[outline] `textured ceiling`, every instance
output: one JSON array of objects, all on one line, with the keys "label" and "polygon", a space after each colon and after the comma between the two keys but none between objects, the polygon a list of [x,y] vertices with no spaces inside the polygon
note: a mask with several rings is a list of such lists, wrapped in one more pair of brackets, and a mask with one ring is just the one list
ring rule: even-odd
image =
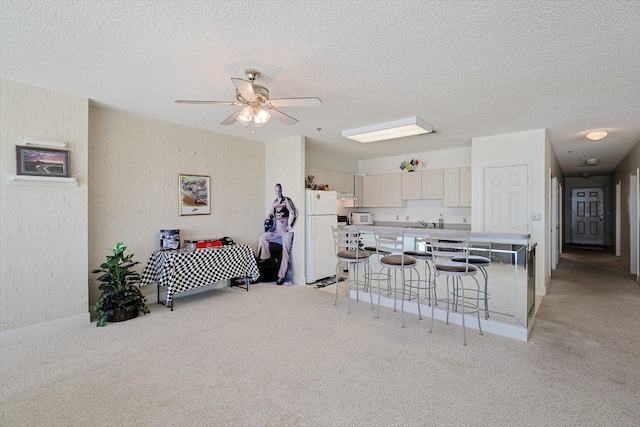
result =
[{"label": "textured ceiling", "polygon": [[[0,0],[0,78],[87,97],[96,105],[212,131],[267,142],[295,135],[305,135],[311,148],[355,158],[370,158],[470,146],[470,138],[545,128],[566,176],[576,176],[586,171],[594,175],[608,174],[640,139],[640,1],[442,1],[310,0],[234,1],[158,0],[102,1]],[[272,98],[318,96],[323,102],[322,107],[287,107],[280,110],[300,120],[290,127],[274,120],[253,132],[239,124],[220,125],[237,107],[225,105],[175,105],[175,99],[234,100],[235,90],[230,77],[243,77],[246,68],[256,68],[262,73],[257,82],[269,88]],[[433,124],[437,134],[362,145],[340,137],[343,130],[416,115]],[[596,143],[583,137],[590,130],[607,130],[610,136]],[[579,166],[588,158],[600,158],[599,166],[586,168]]]}]

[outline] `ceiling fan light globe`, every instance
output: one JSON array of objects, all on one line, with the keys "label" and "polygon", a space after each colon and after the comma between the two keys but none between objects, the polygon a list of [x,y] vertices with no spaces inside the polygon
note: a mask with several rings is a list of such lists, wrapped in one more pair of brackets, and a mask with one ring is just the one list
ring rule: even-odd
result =
[{"label": "ceiling fan light globe", "polygon": [[249,107],[246,107],[241,111],[237,118],[237,122],[238,121],[246,126],[252,121],[253,117],[253,115]]},{"label": "ceiling fan light globe", "polygon": [[270,119],[271,118],[271,114],[267,110],[262,108],[258,108],[255,115],[254,116],[254,124],[256,127],[260,127],[267,123]]}]

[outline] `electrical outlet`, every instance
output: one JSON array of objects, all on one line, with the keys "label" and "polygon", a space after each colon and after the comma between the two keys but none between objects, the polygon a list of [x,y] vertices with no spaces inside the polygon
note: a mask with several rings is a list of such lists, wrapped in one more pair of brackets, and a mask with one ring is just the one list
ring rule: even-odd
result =
[{"label": "electrical outlet", "polygon": [[532,220],[535,221],[541,221],[541,213],[537,213],[535,212],[533,213],[532,214]]},{"label": "electrical outlet", "polygon": [[467,224],[468,220],[466,216],[464,216],[463,219],[463,224]]},{"label": "electrical outlet", "polygon": [[396,214],[396,221],[399,221],[399,214]]},{"label": "electrical outlet", "polygon": [[410,220],[410,216],[407,215],[406,217],[406,221],[409,222]]}]

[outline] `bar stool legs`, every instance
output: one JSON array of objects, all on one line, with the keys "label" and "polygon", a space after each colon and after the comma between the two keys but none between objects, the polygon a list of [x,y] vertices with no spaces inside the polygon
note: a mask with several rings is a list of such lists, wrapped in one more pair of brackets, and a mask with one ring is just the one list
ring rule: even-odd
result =
[{"label": "bar stool legs", "polygon": [[[350,315],[350,300],[351,302],[350,292],[353,284],[355,284],[356,290],[356,299],[359,300],[359,288],[362,283],[364,291],[369,289],[370,301],[373,310],[373,300],[369,282],[370,276],[366,273],[369,269],[369,263],[370,253],[360,250],[359,245],[359,232],[355,231],[348,231],[344,229],[334,227],[333,231],[336,256],[338,261],[336,265],[336,292],[334,305],[337,305],[338,292],[340,284],[338,280],[341,263],[347,264],[347,284],[348,312]],[[364,267],[363,281],[359,280],[359,266],[361,263]]]},{"label": "bar stool legs", "polygon": [[[419,273],[416,268],[417,262],[416,258],[403,253],[404,243],[404,232],[375,231],[374,235],[376,243],[376,249],[381,267],[378,278],[386,277],[387,283],[387,291],[389,295],[393,292],[394,304],[394,312],[396,309],[398,294],[398,272],[400,272],[401,284],[401,296],[402,327],[405,328],[404,311],[404,302],[407,297],[407,288],[409,300],[414,293],[411,284],[407,285],[406,276],[406,270],[414,271],[420,281]],[[378,309],[376,315],[378,319],[382,288],[381,284],[379,279],[378,294]],[[415,295],[418,305],[419,318],[421,318],[419,294],[416,290]],[[391,284],[392,270],[394,281],[393,291],[391,289]]]},{"label": "bar stool legs", "polygon": [[484,317],[486,321],[489,316],[489,307],[488,300],[492,297],[488,292],[488,273],[485,267],[489,267],[491,264],[491,259],[486,257],[474,255],[470,255],[467,257],[453,257],[450,261],[457,262],[466,262],[477,267],[483,276],[484,280],[484,290],[480,290],[477,295],[478,301],[483,301],[484,309]]},{"label": "bar stool legs", "polygon": [[[432,305],[430,333],[432,332],[435,314],[435,305],[439,303],[445,304],[443,306],[439,305],[439,309],[446,311],[446,323],[449,323],[449,313],[456,312],[461,315],[463,331],[463,345],[467,346],[466,339],[466,315],[475,313],[477,319],[479,334],[482,335],[479,306],[482,292],[478,281],[475,276],[480,268],[469,262],[469,233],[448,231],[432,231],[430,234],[432,254],[437,258],[445,258],[449,261],[435,262],[434,288],[440,276],[446,276],[447,296],[443,298],[435,300]],[[467,278],[475,283],[475,287],[464,284],[463,278]]]}]

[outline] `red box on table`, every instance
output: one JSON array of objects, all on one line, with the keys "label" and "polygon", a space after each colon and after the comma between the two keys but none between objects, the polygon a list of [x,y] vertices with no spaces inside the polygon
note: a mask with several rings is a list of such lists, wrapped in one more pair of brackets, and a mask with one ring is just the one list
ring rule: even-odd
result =
[{"label": "red box on table", "polygon": [[200,239],[198,240],[185,240],[184,245],[185,249],[198,249],[211,248],[222,247],[222,239]]}]

